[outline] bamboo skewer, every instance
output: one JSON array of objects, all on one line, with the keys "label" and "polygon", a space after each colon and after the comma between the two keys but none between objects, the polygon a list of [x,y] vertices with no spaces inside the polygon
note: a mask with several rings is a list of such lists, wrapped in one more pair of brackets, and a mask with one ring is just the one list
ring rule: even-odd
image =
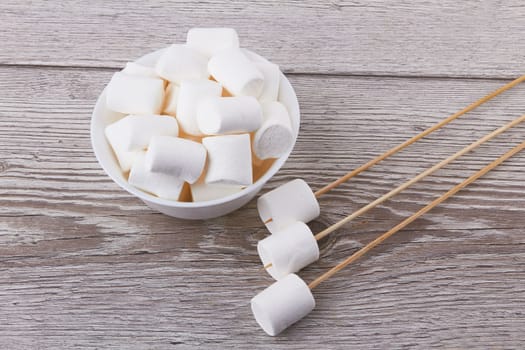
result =
[{"label": "bamboo skewer", "polygon": [[[398,194],[410,186],[414,184],[450,163],[460,157],[471,151],[479,146],[524,121],[525,121],[525,115],[524,115],[515,119],[514,120],[484,136],[478,140],[472,143],[461,150],[443,160],[402,184],[389,192],[357,210],[343,219],[315,235],[315,239],[318,241],[359,216],[374,208],[378,205]],[[266,269],[272,266],[271,262],[270,264],[264,265],[262,269]]]},{"label": "bamboo skewer", "polygon": [[314,289],[321,283],[329,278],[348,265],[354,262],[363,256],[375,247],[399,231],[407,226],[421,216],[425,214],[435,207],[454,195],[464,188],[484,175],[511,157],[525,148],[525,141],[513,148],[483,168],[452,188],[448,191],[391,229],[375,239],[353,254],[308,284],[310,289]]},{"label": "bamboo skewer", "polygon": [[471,151],[477,147],[525,120],[525,115],[522,116],[499,128],[488,134],[459,151],[424,171],[418,175],[370,203],[359,209],[345,218],[327,228],[315,235],[316,240],[320,240],[332,232],[359,216],[387,200],[405,189],[438,170],[465,154]]},{"label": "bamboo skewer", "polygon": [[[320,189],[314,193],[315,197],[318,198],[345,182],[385,159],[409,146],[433,132],[439,129],[465,114],[471,111],[495,97],[519,84],[525,80],[525,75],[522,76],[504,85],[490,93],[467,106],[461,110],[451,115],[429,128],[387,151],[373,159],[346,174]],[[264,222],[265,225],[274,220],[270,218]]]},{"label": "bamboo skewer", "polygon": [[315,196],[318,198],[343,183],[362,172],[368,169],[383,160],[405,148],[433,132],[441,128],[454,120],[467,113],[502,93],[525,81],[525,75],[524,75],[506,84],[485,96],[476,101],[459,111],[444,119],[438,123],[400,144],[364,164],[315,192]]}]

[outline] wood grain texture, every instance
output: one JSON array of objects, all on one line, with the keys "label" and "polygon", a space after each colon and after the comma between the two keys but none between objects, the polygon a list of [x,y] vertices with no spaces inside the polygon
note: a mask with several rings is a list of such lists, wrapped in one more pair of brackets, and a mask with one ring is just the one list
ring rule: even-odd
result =
[{"label": "wood grain texture", "polygon": [[[318,306],[312,314],[277,338],[268,338],[253,321],[247,301],[272,281],[260,272],[254,244],[266,235],[257,217],[254,202],[228,216],[203,222],[182,221],[155,213],[116,186],[100,169],[91,151],[88,131],[90,112],[96,97],[113,72],[90,69],[1,68],[0,157],[0,257],[0,343],[2,348],[102,347],[107,348],[260,348],[284,345],[288,348],[401,347],[439,348],[517,346],[523,341],[525,295],[523,262],[525,241],[522,231],[525,221],[523,171],[525,155],[519,155],[378,248],[374,253],[315,290]],[[294,154],[267,189],[299,176],[305,178],[314,189],[504,83],[488,80],[366,78],[298,75],[290,77],[301,102],[303,125]],[[525,86],[519,86],[322,198],[322,216],[310,226],[317,232],[427,167],[525,111]],[[322,260],[300,273],[308,282],[460,180],[523,139],[525,124],[491,142],[321,242]]]},{"label": "wood grain texture", "polygon": [[[516,156],[386,242],[368,256],[315,289],[316,310],[277,338],[267,337],[252,319],[248,300],[273,281],[261,271],[254,245],[268,234],[258,219],[254,201],[228,216],[201,222],[182,221],[156,213],[121,189],[106,176],[94,158],[89,139],[89,118],[96,99],[116,68],[150,50],[182,38],[181,33],[193,25],[231,25],[238,28],[243,43],[279,63],[287,71],[298,96],[302,113],[301,133],[291,158],[263,191],[300,176],[316,189],[491,91],[522,72],[522,32],[525,10],[521,2],[430,1],[312,2],[166,2],[120,4],[116,2],[17,2],[9,0],[1,2],[0,101],[0,349],[247,349],[349,349],[465,349],[518,349],[525,343],[525,242],[524,153]],[[475,140],[525,112],[525,84],[507,92],[321,198],[322,216],[310,225],[315,233]],[[525,125],[515,128],[424,180],[320,242],[322,259],[299,273],[308,282],[524,139]],[[133,21],[144,23],[138,34]]]},{"label": "wood grain texture", "polygon": [[525,24],[525,4],[519,0],[497,1],[413,1],[401,0],[387,1],[369,0],[297,1],[154,1],[145,6],[144,1],[70,1],[64,2],[3,0],[1,5],[0,37],[2,44],[0,63],[11,64],[38,64],[63,66],[122,67],[126,61],[174,42],[184,42],[187,29],[196,26],[232,26],[238,30],[243,46],[250,48],[277,63],[287,72],[397,75],[511,77],[523,74],[522,62],[525,45],[521,34]]}]

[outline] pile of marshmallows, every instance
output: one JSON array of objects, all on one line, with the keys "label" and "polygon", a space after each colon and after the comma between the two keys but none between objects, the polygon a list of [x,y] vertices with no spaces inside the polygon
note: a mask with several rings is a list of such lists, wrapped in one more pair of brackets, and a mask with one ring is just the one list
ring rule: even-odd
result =
[{"label": "pile of marshmallows", "polygon": [[267,334],[274,336],[279,333],[311,312],[315,306],[315,300],[308,285],[294,273],[319,259],[319,247],[314,235],[306,223],[318,217],[320,213],[320,207],[315,195],[310,187],[304,180],[296,179],[285,184],[259,197],[257,205],[260,217],[270,231],[271,235],[258,242],[257,249],[261,260],[264,266],[272,265],[265,270],[277,281],[251,299],[251,308],[256,320]]},{"label": "pile of marshmallows", "polygon": [[253,183],[253,165],[262,160],[280,157],[288,151],[293,143],[293,134],[288,109],[278,101],[281,73],[278,66],[269,62],[255,59],[240,47],[237,32],[230,28],[192,28],[187,34],[186,44],[174,44],[165,50],[153,67],[131,62],[120,72],[115,73],[106,89],[106,103],[108,108],[126,116],[105,128],[105,134],[125,175],[129,171],[128,182],[139,189],[165,199],[180,200],[182,190],[185,183],[190,185],[193,201],[203,201],[215,199],[238,192]]}]

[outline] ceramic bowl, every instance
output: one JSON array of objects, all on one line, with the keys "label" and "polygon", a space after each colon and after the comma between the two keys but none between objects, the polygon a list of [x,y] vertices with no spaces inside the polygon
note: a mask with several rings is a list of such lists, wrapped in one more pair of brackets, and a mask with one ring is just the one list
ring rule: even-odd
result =
[{"label": "ceramic bowl", "polygon": [[[291,119],[294,136],[293,144],[289,151],[275,161],[272,165],[256,182],[237,193],[218,199],[200,202],[182,202],[163,199],[142,191],[129,184],[123,174],[110,146],[105,137],[104,130],[106,126],[125,116],[110,110],[106,107],[106,91],[102,92],[97,101],[92,114],[91,125],[91,138],[93,150],[98,161],[109,177],[125,190],[139,198],[148,206],[153,209],[170,216],[185,219],[207,219],[225,215],[241,207],[250,201],[262,188],[269,179],[276,174],[290,155],[298,135],[300,120],[300,113],[298,101],[294,90],[287,78],[281,72],[280,90],[278,99],[288,110]],[[165,49],[161,49],[148,54],[135,61],[146,66],[153,66]],[[251,59],[267,61],[264,58],[248,50],[243,50]]]}]

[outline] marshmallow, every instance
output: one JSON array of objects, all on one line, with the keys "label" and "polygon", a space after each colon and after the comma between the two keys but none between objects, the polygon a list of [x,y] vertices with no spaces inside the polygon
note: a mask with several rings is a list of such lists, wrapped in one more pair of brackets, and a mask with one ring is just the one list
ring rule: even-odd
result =
[{"label": "marshmallow", "polygon": [[289,151],[293,144],[294,140],[294,135],[291,124],[289,115],[286,107],[277,101],[267,102],[262,104],[263,116],[263,123],[254,135],[253,146],[254,152],[259,159],[277,158]]},{"label": "marshmallow", "polygon": [[183,80],[188,79],[207,79],[209,75],[208,73],[207,66],[208,61],[207,57],[187,45],[175,44],[167,48],[158,61],[155,68],[158,75],[165,79],[178,84]]},{"label": "marshmallow", "polygon": [[166,89],[166,94],[163,112],[165,114],[175,116],[176,114],[177,103],[180,90],[180,88],[176,85],[172,83],[169,83]]},{"label": "marshmallow", "polygon": [[143,151],[125,151],[121,149],[116,146],[112,146],[112,148],[117,159],[120,167],[121,169],[124,173],[130,171],[131,168],[136,160],[140,155]]},{"label": "marshmallow", "polygon": [[261,220],[264,222],[273,219],[265,224],[270,232],[275,233],[293,223],[297,221],[308,222],[318,217],[320,213],[320,209],[319,204],[312,190],[304,180],[300,179],[295,179],[259,197],[257,204],[258,209]]},{"label": "marshmallow", "polygon": [[128,180],[130,184],[142,190],[153,194],[161,198],[172,200],[178,200],[180,196],[183,187],[184,181],[176,177],[167,174],[150,172],[146,167],[145,162],[145,156],[142,151],[135,161],[131,169]]},{"label": "marshmallow", "polygon": [[257,99],[251,96],[241,96],[237,97],[219,97],[206,99],[199,104],[196,115],[198,127],[202,133],[210,135],[233,133],[251,132],[257,129],[261,126],[263,118],[261,107]]},{"label": "marshmallow", "polygon": [[156,135],[178,136],[178,125],[176,119],[170,116],[152,115],[129,115],[106,127],[105,132],[106,136],[113,148],[117,148],[124,151],[137,151],[146,149],[152,137]]},{"label": "marshmallow", "polygon": [[208,166],[205,178],[205,182],[209,184],[243,185],[246,186],[253,183],[251,150],[249,134],[241,134],[239,135],[230,135],[209,137],[203,138],[202,142],[208,152]]},{"label": "marshmallow", "polygon": [[244,188],[243,186],[235,185],[207,184],[205,183],[197,183],[190,185],[193,201],[193,202],[197,202],[208,201],[217,199],[225,197],[239,192]]},{"label": "marshmallow", "polygon": [[193,28],[188,31],[186,43],[189,46],[209,57],[225,49],[234,48],[239,48],[239,39],[236,31],[232,28]]},{"label": "marshmallow", "polygon": [[264,266],[271,264],[273,265],[265,270],[274,278],[278,280],[291,273],[297,272],[303,268],[319,259],[319,248],[316,240],[312,232],[307,225],[301,222],[296,222],[291,224],[277,234],[273,234],[258,242],[257,249],[261,260]]},{"label": "marshmallow", "polygon": [[244,53],[239,49],[226,49],[211,57],[208,63],[208,70],[213,77],[225,87],[228,91],[234,95],[248,95],[258,97],[262,90],[264,82],[264,76],[256,67],[254,63],[248,59]]},{"label": "marshmallow", "polygon": [[162,79],[157,79],[139,76],[134,76],[121,72],[116,72],[107,87],[106,94],[106,99],[107,107],[114,111],[127,114],[158,114],[162,106],[164,95],[164,83]]},{"label": "marshmallow", "polygon": [[198,127],[196,117],[197,107],[201,101],[207,98],[214,97],[220,97],[222,93],[222,88],[219,83],[209,80],[186,80],[181,83],[178,96],[176,113],[179,124],[183,131],[188,134],[198,136],[203,135]]},{"label": "marshmallow", "polygon": [[133,62],[128,62],[125,67],[122,71],[123,73],[134,76],[153,78],[157,79],[160,78],[156,73],[154,68],[143,65]]},{"label": "marshmallow", "polygon": [[166,136],[154,136],[151,139],[145,159],[145,165],[148,170],[169,175],[185,180],[191,184],[197,181],[203,171],[206,161],[206,150],[200,143],[176,137]]},{"label": "marshmallow", "polygon": [[264,78],[264,82],[263,87],[258,99],[262,102],[271,101],[276,101],[278,98],[281,74],[279,67],[275,64],[268,62],[255,62],[257,69],[263,74]]},{"label": "marshmallow", "polygon": [[251,310],[257,322],[266,333],[271,336],[275,336],[310,313],[315,308],[315,300],[308,286],[301,278],[294,274],[290,274],[282,279],[275,282],[264,290],[251,299]]}]

